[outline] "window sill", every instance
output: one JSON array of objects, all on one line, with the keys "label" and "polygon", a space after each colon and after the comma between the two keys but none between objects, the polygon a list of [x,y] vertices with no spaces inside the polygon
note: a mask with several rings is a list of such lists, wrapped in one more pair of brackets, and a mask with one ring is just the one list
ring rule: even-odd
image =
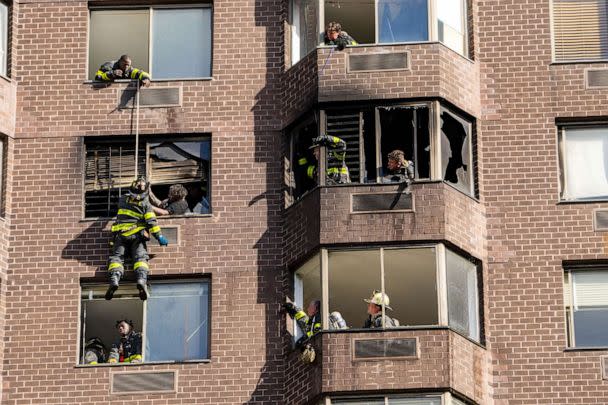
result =
[{"label": "window sill", "polygon": [[604,203],[608,202],[608,197],[600,197],[602,198],[592,199],[587,199],[565,200],[559,200],[556,205],[561,205],[582,204],[591,204]]},{"label": "window sill", "polygon": [[165,365],[175,365],[198,364],[207,364],[211,363],[211,359],[200,359],[202,360],[180,361],[159,361],[153,362],[131,363],[103,363],[92,365],[78,364],[73,367],[78,368],[94,368],[117,367],[135,367],[151,365],[149,366]]},{"label": "window sill", "polygon": [[606,347],[567,347],[562,350],[565,352],[583,352],[600,351],[604,351],[608,352],[608,346]]},{"label": "window sill", "polygon": [[[213,217],[213,213],[207,214],[193,214],[175,215],[159,216],[157,215],[156,219],[163,221],[172,219],[193,218],[209,218]],[[78,221],[84,223],[100,221],[115,221],[117,217],[99,217],[83,218]]]},{"label": "window sill", "polygon": [[2,79],[7,82],[10,83],[12,83],[12,79],[10,77],[0,74],[0,79]]},{"label": "window sill", "polygon": [[604,59],[600,60],[585,60],[563,61],[551,61],[550,66],[570,65],[585,64],[604,64],[608,63],[608,59]]},{"label": "window sill", "polygon": [[[151,83],[174,82],[197,81],[212,81],[215,79],[212,77],[203,77],[199,78],[183,78],[161,79],[151,79]],[[82,84],[89,85],[95,85],[93,84],[102,85],[110,85],[113,83],[122,84],[126,84],[136,81],[134,80],[119,79],[121,80],[118,80],[107,82],[102,81],[86,80]]]}]

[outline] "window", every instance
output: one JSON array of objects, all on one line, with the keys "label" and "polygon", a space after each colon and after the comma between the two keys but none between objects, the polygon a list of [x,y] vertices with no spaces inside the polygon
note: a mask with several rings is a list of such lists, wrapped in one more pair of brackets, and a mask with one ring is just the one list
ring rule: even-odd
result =
[{"label": "window", "polygon": [[352,183],[386,183],[397,182],[405,177],[396,176],[388,168],[388,154],[395,150],[403,150],[405,159],[414,162],[414,180],[442,180],[468,195],[475,196],[473,149],[473,121],[448,109],[436,101],[432,102],[341,108],[329,108],[320,112],[320,118],[309,118],[289,132],[285,162],[286,196],[285,200],[287,207],[318,184],[327,185],[332,183],[308,176],[311,164],[316,171],[319,164],[313,156],[310,147],[312,140],[319,133],[340,138],[346,143],[345,161]]},{"label": "window", "polygon": [[331,404],[366,405],[442,405],[442,395],[419,395],[417,396],[391,396],[383,397],[361,398],[344,399],[332,398],[331,400]]},{"label": "window", "polygon": [[599,347],[608,348],[608,269],[588,269],[579,271],[566,271],[564,282],[564,298],[566,309],[566,319],[568,334],[568,347],[586,348]]},{"label": "window", "polygon": [[[210,210],[209,178],[210,174],[210,138],[206,136],[187,138],[158,138],[140,139],[139,144],[137,174],[146,174],[151,184],[151,191],[161,200],[167,199],[170,185],[181,184],[189,191],[186,199],[191,214],[208,214]],[[127,191],[135,176],[135,152],[134,141],[130,138],[101,139],[89,138],[85,139],[85,177],[84,181],[85,197],[85,217],[110,217],[115,215],[120,196]]]},{"label": "window", "polygon": [[553,40],[554,60],[559,62],[572,61],[588,61],[608,59],[608,2],[604,0],[552,0],[553,24]]},{"label": "window", "polygon": [[[312,300],[322,301],[321,309],[324,316],[335,311],[339,312],[350,329],[363,328],[367,317],[365,299],[369,298],[373,290],[384,291],[389,297],[391,309],[386,309],[387,315],[398,320],[402,327],[416,327],[438,325],[447,326],[475,341],[480,341],[479,314],[479,300],[477,280],[478,268],[476,264],[440,245],[428,246],[388,247],[383,248],[323,249],[321,254],[316,256],[296,270],[294,281],[294,297],[297,304],[303,308]],[[327,280],[327,297],[323,297],[323,280]],[[448,308],[446,315],[440,312],[441,307]]]},{"label": "window", "polygon": [[143,362],[164,361],[187,361],[209,359],[209,321],[210,287],[208,281],[159,282],[151,281],[150,286],[150,296],[147,301],[141,301],[133,284],[123,283],[111,301],[106,301],[104,296],[107,285],[82,285],[81,290],[81,340],[80,363],[85,363],[85,347],[96,337],[103,345],[107,354],[113,345],[120,339],[115,327],[117,320],[125,319],[132,320],[134,325],[133,330],[142,334]]},{"label": "window", "polygon": [[344,30],[360,44],[379,44],[435,41],[439,41],[462,55],[467,55],[467,5],[465,0],[326,0],[321,3],[323,9],[321,14],[317,9],[319,2],[310,0],[291,0],[291,43],[292,65],[318,45],[323,43],[323,35],[326,25],[331,21],[339,22]]},{"label": "window", "polygon": [[5,137],[0,137],[0,217],[5,217],[5,198],[6,176],[7,176],[6,169],[6,157],[7,141]]},{"label": "window", "polygon": [[8,68],[8,38],[9,34],[8,19],[9,9],[7,5],[0,2],[0,75],[7,76]]},{"label": "window", "polygon": [[[123,54],[129,54],[132,58],[133,66],[149,72],[153,79],[176,79],[211,77],[212,8],[208,6],[186,7],[151,7],[132,9],[93,9],[90,13],[89,78],[93,79],[98,68],[107,61],[116,60]],[[120,32],[120,40],[108,40],[112,32]]]},{"label": "window", "polygon": [[608,126],[572,126],[560,128],[559,134],[561,165],[561,200],[583,200],[604,199],[608,198]]}]

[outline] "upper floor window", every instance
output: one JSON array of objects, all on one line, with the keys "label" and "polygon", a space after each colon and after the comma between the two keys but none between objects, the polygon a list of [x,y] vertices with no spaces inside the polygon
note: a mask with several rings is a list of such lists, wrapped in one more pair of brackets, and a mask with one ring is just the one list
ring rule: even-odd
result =
[{"label": "upper floor window", "polygon": [[566,310],[566,319],[568,335],[568,346],[581,348],[594,347],[608,348],[608,269],[587,269],[578,271],[566,271],[564,282],[564,299]]},{"label": "upper floor window", "polygon": [[[372,326],[368,321],[371,315],[363,299],[369,299],[372,292],[388,296],[384,310],[386,315],[397,322],[389,326],[383,319],[384,327],[404,326],[413,327],[440,325],[448,326],[471,339],[480,341],[477,265],[439,244],[425,247],[414,246],[404,247],[346,249],[332,249],[324,250],[297,269],[294,275],[294,302],[302,308],[307,308],[310,302],[321,301],[322,318],[326,320],[323,324],[323,329],[331,329],[333,325],[330,319],[338,319],[333,313],[338,311],[348,328],[359,329]],[[328,293],[327,297],[322,296],[324,289]],[[297,338],[300,332],[296,329],[295,333]]]},{"label": "upper floor window", "polygon": [[608,126],[566,126],[559,129],[561,175],[561,200],[583,200],[604,199],[608,198]]},{"label": "upper floor window", "polygon": [[[320,3],[315,0],[291,0],[290,5],[291,38],[292,63],[295,63],[318,45],[323,43],[324,29],[329,22],[338,22],[347,33],[359,44],[385,44],[430,41],[440,41],[462,55],[467,55],[467,6],[465,0],[389,0],[367,1],[343,0],[324,0]],[[319,13],[319,3],[324,9]],[[324,17],[321,21],[318,16]]]},{"label": "upper floor window", "polygon": [[[472,121],[435,102],[423,103],[329,109],[321,111],[320,120],[313,116],[291,129],[285,162],[287,194],[285,205],[289,205],[318,184],[322,185],[345,182],[343,178],[334,180],[332,170],[340,169],[343,161],[349,173],[347,181],[354,183],[385,183],[398,182],[403,176],[395,176],[395,171],[390,167],[389,154],[394,151],[401,151],[403,159],[414,164],[404,176],[413,176],[415,180],[442,180],[469,195],[475,195],[473,157]],[[322,162],[315,156],[314,139],[320,134],[328,136],[335,141],[322,148],[320,156],[326,159]],[[321,164],[325,163],[326,176],[319,176]],[[336,138],[344,142],[342,147]]]},{"label": "upper floor window", "polygon": [[0,2],[0,75],[7,76],[8,72],[8,37],[9,33],[8,20],[9,8],[5,3]]},{"label": "upper floor window", "polygon": [[554,60],[558,62],[569,61],[588,61],[608,59],[608,0],[552,0],[553,24],[553,42]]},{"label": "upper floor window", "polygon": [[[140,139],[138,155],[137,173],[146,175],[150,182],[152,194],[159,200],[165,202],[161,208],[166,209],[171,215],[194,214],[210,214],[209,178],[210,174],[210,138],[206,136],[201,137],[159,138]],[[135,176],[135,144],[133,138],[115,137],[111,139],[85,138],[85,176],[84,180],[85,200],[85,217],[110,217],[115,216],[120,196],[127,191]],[[172,212],[170,205],[175,201],[171,189],[176,184],[182,185],[187,192],[185,199],[188,204],[188,211]]]},{"label": "upper floor window", "polygon": [[[210,284],[208,280],[198,281],[150,281],[150,297],[145,301],[140,300],[135,286],[123,283],[111,302],[104,299],[107,285],[82,285],[81,290],[81,325],[80,364],[108,363],[113,356],[120,363],[130,362],[134,359],[139,362],[204,360],[209,358],[210,313]],[[130,338],[122,340],[118,326],[120,320],[125,320],[131,324]]]},{"label": "upper floor window", "polygon": [[7,139],[6,137],[0,137],[0,217],[5,217],[5,206],[6,184],[6,177],[7,179],[6,167]]},{"label": "upper floor window", "polygon": [[212,6],[172,6],[116,9],[94,9],[90,10],[89,57],[88,78],[93,79],[98,68],[105,62],[118,60],[121,55],[126,54],[130,55],[134,67],[149,72],[153,79],[175,79],[206,78],[211,76],[212,34]]}]

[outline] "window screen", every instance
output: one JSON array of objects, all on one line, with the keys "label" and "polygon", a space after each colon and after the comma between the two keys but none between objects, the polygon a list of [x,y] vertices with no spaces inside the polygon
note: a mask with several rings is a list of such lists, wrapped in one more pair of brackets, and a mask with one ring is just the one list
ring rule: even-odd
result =
[{"label": "window screen", "polygon": [[474,340],[479,340],[478,301],[477,272],[476,265],[450,251],[446,249],[446,255],[448,306],[448,322],[450,327]]},{"label": "window screen", "polygon": [[169,360],[182,361],[208,358],[209,304],[209,283],[176,283],[174,284],[152,284],[150,298],[148,299],[146,337],[146,361],[160,361]]}]

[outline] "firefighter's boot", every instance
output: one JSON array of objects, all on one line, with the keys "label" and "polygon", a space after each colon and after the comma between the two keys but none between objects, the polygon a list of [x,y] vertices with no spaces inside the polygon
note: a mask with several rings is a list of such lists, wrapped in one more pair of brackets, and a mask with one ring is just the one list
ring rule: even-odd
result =
[{"label": "firefighter's boot", "polygon": [[136,284],[137,288],[139,291],[139,296],[141,300],[147,300],[149,294],[148,292],[147,283],[147,279],[148,273],[146,270],[142,270],[138,269],[136,272],[137,278]]},{"label": "firefighter's boot", "polygon": [[110,274],[109,285],[105,295],[105,299],[107,300],[111,300],[112,299],[115,292],[118,288],[119,287],[119,283],[122,274],[119,272],[111,272]]}]

